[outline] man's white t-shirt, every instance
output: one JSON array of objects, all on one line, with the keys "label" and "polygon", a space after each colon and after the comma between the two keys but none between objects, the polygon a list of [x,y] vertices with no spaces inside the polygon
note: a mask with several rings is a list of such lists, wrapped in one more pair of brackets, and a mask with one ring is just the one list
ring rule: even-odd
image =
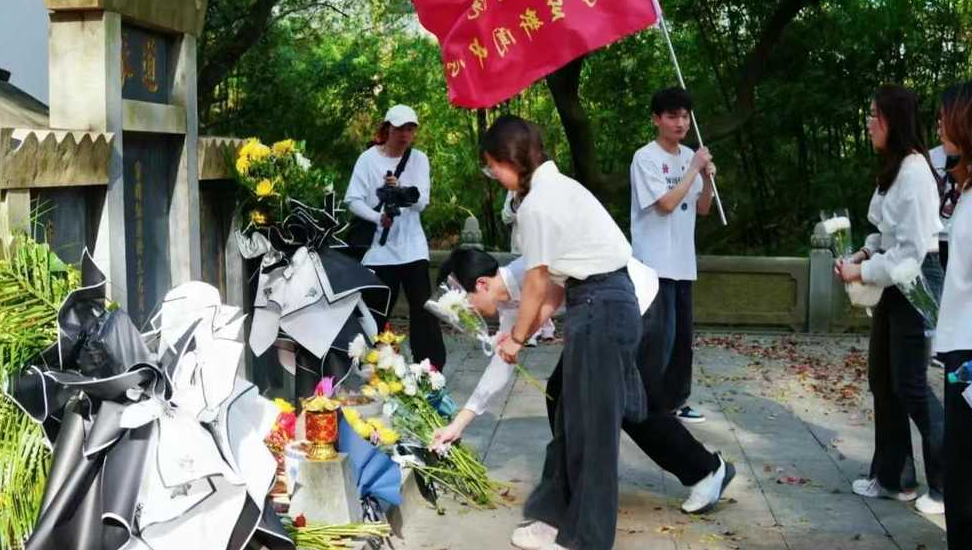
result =
[{"label": "man's white t-shirt", "polygon": [[560,173],[553,161],[547,161],[535,169],[531,179],[531,189],[517,210],[515,235],[516,243],[525,260],[525,268],[529,270],[541,265],[547,266],[551,280],[562,286],[568,278],[584,280],[593,275],[612,272],[626,266],[632,254],[631,247],[623,233],[600,202],[578,182]]},{"label": "man's white t-shirt", "polygon": [[385,245],[378,244],[382,230],[380,223],[381,213],[373,209],[378,205],[377,189],[384,185],[384,178],[388,172],[394,173],[400,160],[382,154],[379,146],[373,146],[361,154],[356,162],[344,201],[355,215],[377,224],[371,247],[363,257],[362,263],[367,266],[398,265],[429,259],[428,243],[421,224],[420,214],[429,203],[430,187],[430,173],[428,157],[421,151],[413,149],[404,170],[398,179],[401,187],[415,186],[420,194],[417,204],[401,209],[401,214],[394,219]]},{"label": "man's white t-shirt", "polygon": [[664,150],[655,140],[636,151],[630,168],[631,190],[631,238],[634,257],[655,270],[660,278],[693,281],[697,279],[695,232],[697,205],[703,189],[702,176],[697,176],[681,204],[671,213],[664,213],[654,205],[659,199],[679,184],[690,165],[694,152],[688,147],[680,145],[678,154],[672,154]]}]

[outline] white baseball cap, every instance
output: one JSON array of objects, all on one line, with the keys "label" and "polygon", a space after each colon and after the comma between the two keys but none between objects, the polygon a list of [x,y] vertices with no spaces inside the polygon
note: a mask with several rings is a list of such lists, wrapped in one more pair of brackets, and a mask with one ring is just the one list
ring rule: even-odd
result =
[{"label": "white baseball cap", "polygon": [[385,121],[390,123],[396,127],[400,127],[410,123],[418,125],[418,118],[414,110],[408,106],[399,104],[392,107],[388,110],[385,116]]}]

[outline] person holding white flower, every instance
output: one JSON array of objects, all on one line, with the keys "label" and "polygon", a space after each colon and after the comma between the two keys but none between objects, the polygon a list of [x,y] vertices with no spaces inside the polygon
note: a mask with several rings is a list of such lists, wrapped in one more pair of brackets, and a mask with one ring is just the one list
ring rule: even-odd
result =
[{"label": "person holding white flower", "polygon": [[[958,156],[959,160],[952,172],[958,193],[958,198],[951,216],[952,223],[949,234],[951,257],[947,268],[935,340],[935,349],[945,366],[946,373],[952,373],[966,362],[972,360],[972,245],[972,146],[972,80],[956,87],[942,105],[942,140],[946,154]],[[969,385],[945,383],[945,430],[944,441],[945,483],[945,515],[949,550],[966,550],[972,547],[972,448],[968,441],[972,435],[972,408],[962,395]]]},{"label": "person holding white flower", "polygon": [[[651,414],[642,422],[623,421],[623,429],[647,456],[690,488],[690,496],[681,506],[686,513],[703,513],[713,508],[734,476],[734,465],[722,460],[720,455],[708,451],[673,414]],[[499,316],[499,332],[507,333],[515,326],[525,274],[523,257],[501,267],[493,255],[474,249],[455,249],[444,263],[439,276],[440,283],[450,276],[466,291],[468,303],[483,316]],[[478,416],[484,413],[513,377],[514,367],[495,354],[468,400],[448,426],[435,432],[432,448],[458,440],[467,426]],[[644,324],[651,306],[655,307],[654,299],[657,288],[657,277],[651,269],[632,258],[628,265],[628,272],[634,284]],[[551,375],[546,389],[548,420],[553,431],[561,392],[563,366],[562,359]]]},{"label": "person holding white flower", "polygon": [[[943,279],[938,256],[938,235],[942,229],[938,214],[937,182],[932,170],[919,121],[917,96],[911,90],[894,84],[879,87],[871,106],[868,128],[873,145],[880,158],[877,186],[869,206],[868,219],[880,232],[869,236],[863,249],[837,265],[837,271],[845,282],[860,282],[885,288],[873,314],[869,351],[869,384],[874,403],[875,449],[868,478],[854,481],[852,490],[859,495],[910,501],[917,498],[916,507],[924,513],[943,513],[943,407],[927,383],[930,326],[896,285],[895,276],[903,264],[912,263],[933,288]],[[926,477],[929,487],[927,493],[918,498],[909,419],[915,423],[921,434]]]},{"label": "person holding white flower", "polygon": [[558,406],[554,436],[547,449],[542,479],[523,507],[528,524],[515,530],[511,542],[522,549],[610,550],[614,543],[618,510],[618,457],[622,419],[642,419],[647,412],[645,393],[635,360],[641,333],[640,314],[635,290],[626,268],[632,256],[630,244],[605,208],[583,185],[561,173],[544,151],[540,128],[518,116],[504,115],[497,118],[484,135],[480,149],[486,172],[505,188],[516,192],[517,246],[522,253],[526,272],[515,325],[508,334],[500,334],[497,351],[506,362],[515,363],[527,340],[565,300],[563,398]]},{"label": "person holding white flower", "polygon": [[[412,147],[419,124],[415,111],[406,105],[395,105],[387,111],[374,144],[360,155],[355,165],[344,201],[355,217],[376,224],[368,236],[368,244],[361,263],[371,269],[392,292],[387,303],[366,292],[365,297],[374,312],[387,310],[389,316],[397,301],[400,288],[404,290],[409,306],[409,342],[414,360],[429,358],[438,368],[444,368],[446,352],[440,326],[435,318],[424,309],[424,303],[431,295],[428,242],[421,223],[421,212],[429,205],[431,189],[429,160],[423,152]],[[414,187],[418,197],[417,203],[400,209],[401,214],[393,218],[377,208],[380,203],[377,191],[384,186]],[[376,314],[376,321],[380,331],[388,318]],[[387,230],[387,242],[381,243],[381,235]]]}]

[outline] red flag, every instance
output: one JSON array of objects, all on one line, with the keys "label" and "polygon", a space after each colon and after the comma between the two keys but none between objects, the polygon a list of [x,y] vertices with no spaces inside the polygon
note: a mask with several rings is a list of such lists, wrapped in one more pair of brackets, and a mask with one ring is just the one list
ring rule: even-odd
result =
[{"label": "red flag", "polygon": [[489,107],[510,98],[536,81],[582,55],[656,23],[660,15],[653,0],[412,0],[423,26],[437,36],[441,47],[450,103],[469,108]]}]

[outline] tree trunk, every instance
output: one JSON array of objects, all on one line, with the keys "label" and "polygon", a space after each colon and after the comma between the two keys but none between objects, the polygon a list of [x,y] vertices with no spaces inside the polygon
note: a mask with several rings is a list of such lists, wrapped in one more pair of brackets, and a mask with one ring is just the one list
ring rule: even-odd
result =
[{"label": "tree trunk", "polygon": [[570,146],[574,177],[584,185],[593,191],[600,191],[606,178],[599,172],[594,133],[588,116],[579,97],[579,82],[585,57],[581,57],[576,59],[557,71],[547,76],[546,83],[552,95]]},{"label": "tree trunk", "polygon": [[269,26],[273,9],[281,0],[254,0],[237,20],[238,24],[229,23],[226,29],[208,29],[210,35],[218,35],[224,32],[232,34],[228,37],[220,40],[214,52],[207,49],[203,66],[199,69],[198,80],[198,99],[200,112],[206,112],[214,100],[216,87],[225,80],[240,59],[253,45],[257,43]]}]

